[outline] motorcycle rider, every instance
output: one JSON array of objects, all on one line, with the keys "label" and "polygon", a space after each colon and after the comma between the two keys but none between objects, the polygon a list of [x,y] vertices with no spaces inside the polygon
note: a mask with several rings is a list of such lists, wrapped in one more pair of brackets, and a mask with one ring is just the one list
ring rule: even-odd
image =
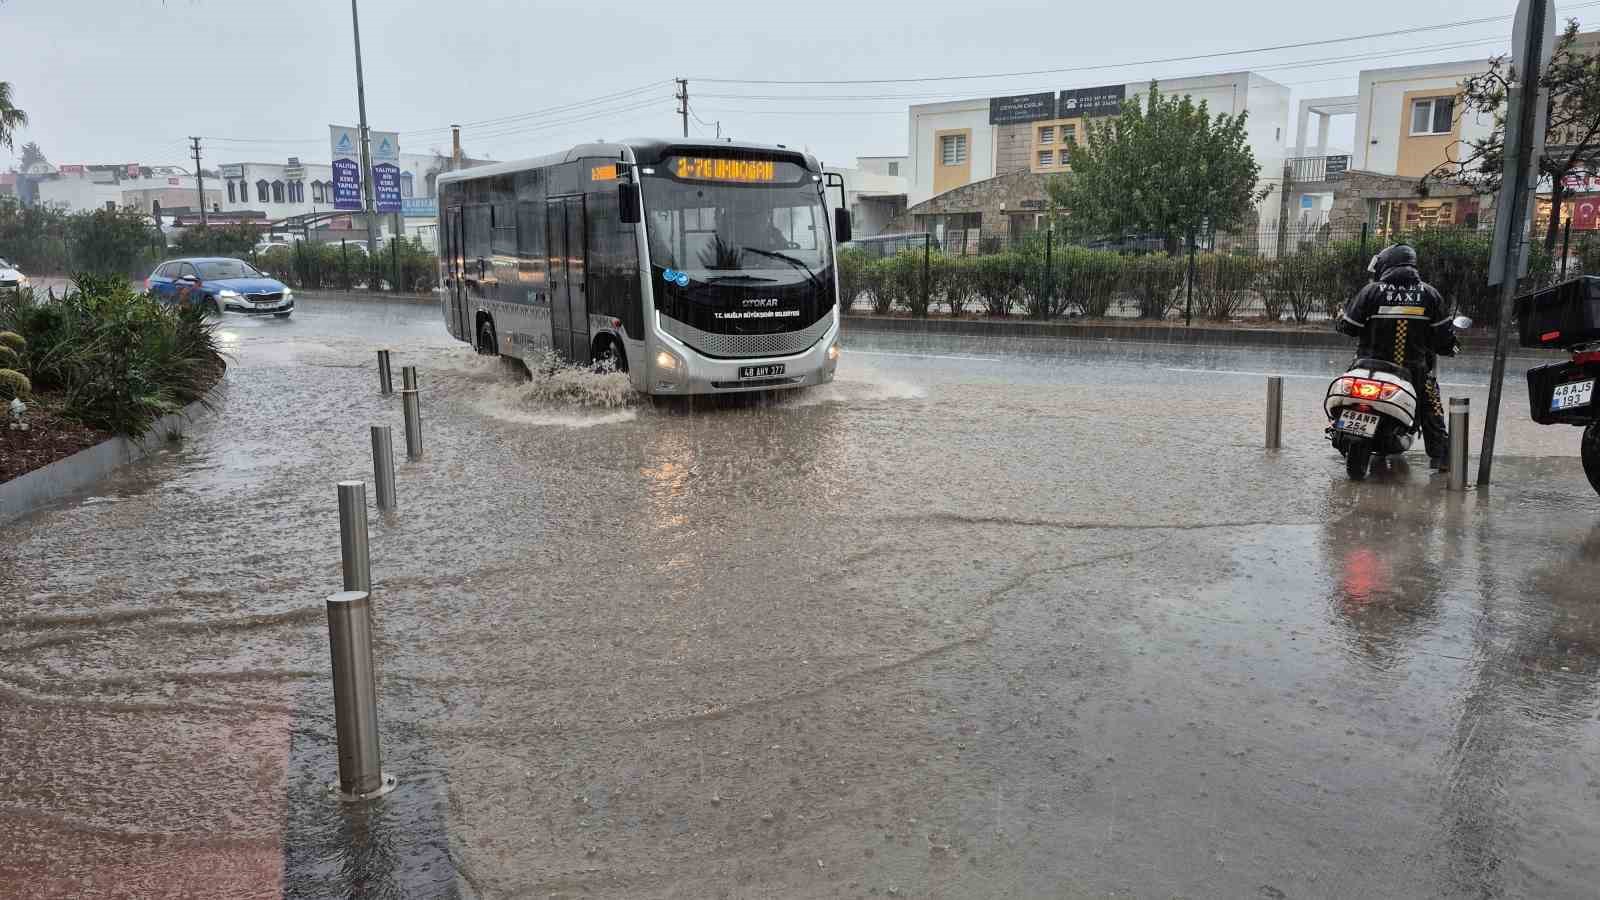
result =
[{"label": "motorcycle rider", "polygon": [[1335,327],[1340,333],[1359,339],[1358,357],[1378,359],[1406,368],[1412,382],[1424,396],[1417,413],[1431,469],[1448,471],[1448,441],[1443,406],[1434,370],[1436,355],[1455,356],[1457,345],[1450,308],[1437,289],[1423,281],[1417,269],[1417,254],[1408,244],[1394,244],[1373,256],[1368,268],[1375,278],[1351,300]]}]

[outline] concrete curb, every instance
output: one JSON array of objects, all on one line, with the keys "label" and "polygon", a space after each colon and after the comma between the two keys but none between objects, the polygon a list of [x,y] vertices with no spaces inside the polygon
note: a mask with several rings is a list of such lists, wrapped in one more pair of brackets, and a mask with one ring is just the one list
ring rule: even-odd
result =
[{"label": "concrete curb", "polygon": [[[1007,340],[1108,341],[1204,346],[1235,346],[1289,349],[1318,349],[1351,350],[1353,340],[1328,330],[1283,330],[1248,328],[1187,327],[1180,325],[1125,325],[1112,322],[1049,322],[984,319],[924,319],[854,314],[842,316],[842,331],[903,335],[976,336]],[[1475,355],[1493,353],[1492,334],[1467,334],[1462,337],[1462,353]],[[1538,352],[1513,347],[1512,355],[1542,358]]]},{"label": "concrete curb", "polygon": [[374,293],[363,291],[354,291],[347,293],[341,291],[309,290],[297,290],[295,296],[297,303],[301,300],[324,301],[347,301],[359,303],[396,303],[412,305],[439,305],[442,298],[438,295],[429,295]]},{"label": "concrete curb", "polygon": [[118,436],[6,482],[0,485],[0,525],[21,517],[49,503],[78,493],[102,480],[121,467],[147,456],[173,435],[180,434],[207,412],[202,400],[185,406],[183,411],[160,418],[146,434],[137,439]]}]

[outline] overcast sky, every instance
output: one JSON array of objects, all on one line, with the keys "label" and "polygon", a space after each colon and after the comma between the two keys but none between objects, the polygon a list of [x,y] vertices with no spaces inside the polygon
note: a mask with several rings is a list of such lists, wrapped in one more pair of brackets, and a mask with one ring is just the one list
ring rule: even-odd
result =
[{"label": "overcast sky", "polygon": [[[811,148],[827,165],[848,165],[855,156],[904,153],[907,104],[1251,69],[1291,87],[1295,98],[1355,93],[1361,68],[1487,57],[1509,44],[1509,19],[1381,39],[1160,64],[1133,63],[1508,15],[1515,5],[1493,0],[1351,0],[1317,5],[1268,0],[1196,4],[1164,0],[1088,3],[1081,0],[872,2],[829,0],[777,3],[604,0],[588,3],[365,0],[361,20],[369,121],[374,130],[400,130],[403,150],[447,149],[449,123],[463,123],[469,153],[508,160],[548,152],[582,140],[680,133],[671,78],[688,77],[692,111],[728,136]],[[37,141],[52,163],[188,163],[187,135],[205,136],[205,163],[328,159],[327,124],[357,121],[349,3],[326,0],[0,0],[0,74],[32,121],[15,142]],[[888,79],[1106,66],[1113,68],[1009,78],[839,85],[755,84],[751,80]],[[1560,16],[1600,21],[1600,1],[1559,5]],[[1347,150],[1351,123],[1346,120],[1332,143]],[[715,128],[691,119],[691,134],[712,134]],[[0,147],[0,170],[14,157]]]}]

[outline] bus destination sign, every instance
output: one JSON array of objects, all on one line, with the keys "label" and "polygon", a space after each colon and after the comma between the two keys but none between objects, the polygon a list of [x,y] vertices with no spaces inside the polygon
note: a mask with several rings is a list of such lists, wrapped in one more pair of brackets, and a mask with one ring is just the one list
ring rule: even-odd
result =
[{"label": "bus destination sign", "polygon": [[672,160],[671,169],[679,179],[745,183],[774,183],[778,176],[777,162],[770,160],[760,160],[692,157],[680,156]]}]

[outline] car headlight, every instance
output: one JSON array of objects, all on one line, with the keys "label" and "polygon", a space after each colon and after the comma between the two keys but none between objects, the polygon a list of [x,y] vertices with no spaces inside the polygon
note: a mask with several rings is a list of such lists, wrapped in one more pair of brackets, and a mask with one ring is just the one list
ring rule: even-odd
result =
[{"label": "car headlight", "polygon": [[282,292],[282,299],[285,301],[291,300],[293,296],[292,290],[286,286]]},{"label": "car headlight", "polygon": [[28,288],[30,285],[30,280],[27,275],[19,275],[19,279],[17,282],[17,288]]},{"label": "car headlight", "polygon": [[223,299],[240,299],[240,293],[234,290],[225,288],[218,292],[218,296]]}]

